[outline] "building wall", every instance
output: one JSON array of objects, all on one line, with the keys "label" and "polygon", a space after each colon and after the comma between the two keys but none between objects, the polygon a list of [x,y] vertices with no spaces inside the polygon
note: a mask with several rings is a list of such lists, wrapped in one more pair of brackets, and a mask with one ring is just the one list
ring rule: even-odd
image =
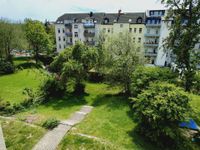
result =
[{"label": "building wall", "polygon": [[67,41],[65,33],[66,32],[64,24],[57,24],[55,25],[56,43],[57,51],[59,52],[66,48],[66,39]]}]

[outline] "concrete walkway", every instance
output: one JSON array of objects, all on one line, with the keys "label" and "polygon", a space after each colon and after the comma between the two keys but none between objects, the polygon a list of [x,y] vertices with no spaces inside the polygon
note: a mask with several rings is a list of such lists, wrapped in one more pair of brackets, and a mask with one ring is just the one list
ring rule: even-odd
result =
[{"label": "concrete walkway", "polygon": [[88,113],[90,113],[93,107],[91,106],[83,106],[80,111],[75,112],[69,119],[61,122],[57,127],[50,131],[37,143],[33,149],[34,150],[56,150],[57,146],[58,146],[62,139],[69,130],[75,125],[79,123],[85,118]]},{"label": "concrete walkway", "polygon": [[0,150],[6,150],[6,147],[4,139],[2,129],[0,124]]}]

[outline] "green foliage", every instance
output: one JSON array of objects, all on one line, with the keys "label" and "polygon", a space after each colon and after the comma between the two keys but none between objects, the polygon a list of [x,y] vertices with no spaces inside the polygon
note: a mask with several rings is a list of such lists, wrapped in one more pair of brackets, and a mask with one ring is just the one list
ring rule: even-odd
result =
[{"label": "green foliage", "polygon": [[131,79],[131,75],[132,73],[135,69],[137,65],[142,65],[144,59],[142,51],[138,51],[137,44],[136,46],[129,33],[124,33],[112,38],[111,38],[105,41],[105,66],[104,73],[107,74],[112,83],[120,83],[124,88],[124,92],[128,94],[130,94],[130,88],[129,90]]},{"label": "green foliage", "polygon": [[172,72],[169,68],[149,67],[141,67],[143,66],[139,67],[132,73],[131,78],[131,88],[130,86],[131,91],[131,95],[136,96],[141,93],[141,91],[149,87],[150,82],[161,81],[166,81],[174,83],[176,81],[177,75],[177,74]]},{"label": "green foliage", "polygon": [[189,104],[190,99],[187,95],[183,90],[184,89],[179,88],[172,84],[169,84],[165,82],[161,82],[159,83],[152,83],[149,88],[141,93],[138,97],[133,99],[134,101],[133,109],[135,113],[134,112],[134,117],[137,118],[138,123],[138,128],[139,132],[153,142],[154,142],[160,146],[176,149],[183,148],[188,149],[188,142],[183,134],[185,133],[184,129],[180,130],[178,124],[182,121],[187,120],[192,110]]},{"label": "green foliage", "polygon": [[194,78],[194,81],[192,89],[193,92],[199,94],[200,96],[200,71],[198,71]]},{"label": "green foliage", "polygon": [[195,74],[195,70],[197,69],[197,65],[199,62],[200,56],[198,52],[198,49],[195,49],[195,44],[199,43],[200,38],[199,33],[200,35],[200,27],[199,23],[200,9],[200,1],[194,0],[162,0],[162,2],[166,5],[168,9],[167,20],[169,20],[173,17],[173,22],[170,26],[170,33],[168,37],[166,38],[165,43],[165,47],[173,52],[176,56],[176,60],[179,68],[183,70],[185,85],[185,89],[188,91],[192,90],[191,89]]},{"label": "green foliage", "polygon": [[52,129],[56,127],[56,125],[57,127],[60,121],[54,118],[50,118],[46,120],[42,125],[42,127],[43,127],[47,129]]},{"label": "green foliage", "polygon": [[40,90],[45,102],[48,100],[50,99],[48,98],[62,97],[64,94],[66,90],[66,86],[61,83],[61,81],[60,81],[55,77],[50,77],[44,81],[40,88]]},{"label": "green foliage", "polygon": [[[72,47],[70,47],[66,49],[57,56],[50,66],[50,70],[57,73],[62,82],[62,83],[66,85],[67,81],[71,80],[69,79],[74,79],[76,83],[75,89],[75,93],[77,93],[77,91],[82,92],[84,92],[82,84],[83,81],[88,75],[89,70],[93,69],[97,60],[98,56],[98,54],[96,50],[96,48],[88,46],[78,42]],[[81,94],[83,93],[78,93]]]},{"label": "green foliage", "polygon": [[15,69],[15,68],[12,63],[9,62],[2,59],[0,59],[0,74],[7,74],[14,73]]},{"label": "green foliage", "polygon": [[19,23],[12,23],[8,20],[4,19],[0,19],[0,58],[3,58],[7,60],[12,62],[11,50],[16,49],[26,49],[27,45],[27,42],[25,38],[24,33],[22,29],[23,25]]},{"label": "green foliage", "polygon": [[34,20],[29,19],[25,20],[25,28],[26,36],[27,40],[34,51],[35,55],[36,62],[38,63],[38,59],[40,51],[41,52],[47,52],[51,50],[52,50],[52,43],[49,36],[46,32],[45,27],[42,23],[42,22],[35,20]]}]

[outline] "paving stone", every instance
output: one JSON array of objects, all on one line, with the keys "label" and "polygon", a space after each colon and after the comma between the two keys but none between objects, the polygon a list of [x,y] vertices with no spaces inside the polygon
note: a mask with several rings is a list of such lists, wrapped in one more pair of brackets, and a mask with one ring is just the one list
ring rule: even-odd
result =
[{"label": "paving stone", "polygon": [[62,139],[65,135],[71,128],[71,126],[60,124],[60,125],[47,133],[35,146],[33,149],[34,150],[56,150],[56,148],[59,144]]},{"label": "paving stone", "polygon": [[0,124],[0,150],[6,150],[5,139],[4,141],[3,132]]},{"label": "paving stone", "polygon": [[59,144],[62,139],[65,135],[72,127],[73,126],[81,122],[90,111],[91,113],[91,111],[93,107],[89,106],[83,106],[80,111],[75,112],[69,119],[61,122],[60,125],[47,133],[35,146],[33,149],[34,150],[56,150],[56,148]]}]

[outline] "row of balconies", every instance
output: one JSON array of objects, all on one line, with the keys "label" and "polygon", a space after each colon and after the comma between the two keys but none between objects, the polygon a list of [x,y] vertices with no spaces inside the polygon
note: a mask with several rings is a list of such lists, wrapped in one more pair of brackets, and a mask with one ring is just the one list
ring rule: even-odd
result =
[{"label": "row of balconies", "polygon": [[[84,31],[84,36],[87,37],[94,37],[95,36],[95,32],[92,32]],[[66,32],[65,34],[67,35],[65,36],[72,37],[72,32]]]},{"label": "row of balconies", "polygon": [[159,37],[161,35],[158,33],[145,33],[145,36],[148,37]]},{"label": "row of balconies", "polygon": [[146,43],[145,41],[144,46],[151,47],[158,47],[159,43],[154,41],[149,41],[147,42]]}]

